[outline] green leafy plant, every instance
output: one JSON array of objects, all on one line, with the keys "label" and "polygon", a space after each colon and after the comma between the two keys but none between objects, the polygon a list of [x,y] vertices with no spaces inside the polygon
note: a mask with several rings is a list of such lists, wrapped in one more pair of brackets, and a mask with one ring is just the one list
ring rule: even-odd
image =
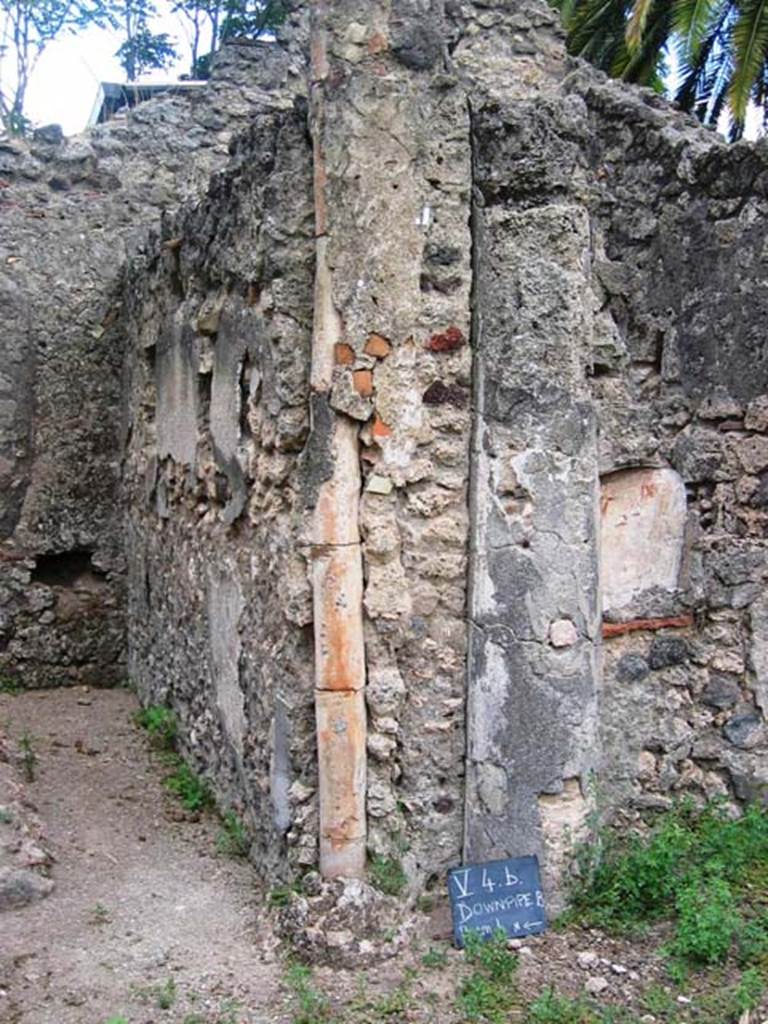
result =
[{"label": "green leafy plant", "polygon": [[660,816],[647,836],[624,839],[608,833],[601,837],[601,854],[573,891],[570,918],[618,932],[636,929],[644,924],[672,916],[677,929],[667,948],[676,962],[675,977],[682,978],[687,964],[696,965],[723,962],[740,935],[747,939],[739,943],[742,962],[747,963],[750,956],[762,956],[768,945],[765,916],[757,909],[768,897],[768,814],[756,805],[750,806],[741,818],[732,819],[718,803],[698,810],[686,802]]},{"label": "green leafy plant", "polygon": [[134,721],[140,727],[146,730],[151,743],[156,749],[167,750],[174,750],[178,732],[178,725],[176,717],[173,711],[166,707],[160,706],[149,706],[135,713]]},{"label": "green leafy plant", "polygon": [[526,1024],[595,1024],[595,1016],[583,998],[573,999],[559,994],[554,988],[550,987],[537,997],[528,1009]]},{"label": "green leafy plant", "polygon": [[695,876],[678,894],[675,904],[678,919],[676,933],[667,950],[674,956],[693,962],[708,964],[722,962],[729,953],[732,943],[742,923],[741,915],[733,909],[734,893],[727,881],[717,876],[710,878]]},{"label": "green leafy plant", "polygon": [[394,896],[399,895],[407,885],[408,880],[400,862],[395,858],[388,858],[381,856],[375,856],[370,859],[369,871],[372,885],[384,894]]},{"label": "green leafy plant", "polygon": [[155,988],[156,1001],[158,1008],[165,1010],[172,1008],[176,1000],[176,986],[174,978],[168,978],[166,982],[161,986]]},{"label": "green leafy plant", "polygon": [[189,768],[185,762],[179,761],[176,768],[165,780],[166,787],[178,796],[185,809],[191,812],[197,812],[213,804],[212,794],[206,782]]},{"label": "green leafy plant", "polygon": [[230,809],[222,817],[222,825],[216,841],[218,851],[223,854],[234,857],[247,857],[250,847],[250,839],[241,819]]},{"label": "green leafy plant", "polygon": [[[723,986],[721,981],[717,984],[718,976],[712,979],[713,983],[710,990],[699,994],[696,999],[697,1007],[694,1019],[697,1024],[724,1024],[742,1020],[744,1015],[758,1006],[765,989],[765,981],[759,970],[752,968],[744,972],[736,984]],[[677,1015],[660,1019],[677,1024]]]},{"label": "green leafy plant", "polygon": [[482,1021],[488,1024],[506,1024],[511,1011],[520,1005],[520,998],[515,982],[517,957],[508,950],[506,933],[499,928],[490,938],[485,938],[476,932],[468,932],[464,935],[466,956],[473,969],[461,985],[457,1001],[464,1018],[469,1021]]},{"label": "green leafy plant", "polygon": [[735,999],[739,1014],[757,1007],[766,989],[766,980],[764,974],[754,967],[744,972],[734,991]]},{"label": "green leafy plant", "polygon": [[102,925],[108,923],[110,919],[109,910],[102,903],[98,902],[89,910],[88,914],[89,922],[94,925]]},{"label": "green leafy plant", "polygon": [[37,757],[35,749],[35,738],[25,729],[19,741],[19,746],[22,756],[22,766],[25,778],[27,782],[34,782],[36,777]]},{"label": "green leafy plant", "polygon": [[672,992],[656,984],[649,987],[643,995],[642,1002],[643,1009],[652,1015],[664,1021],[674,1014],[678,1008],[675,997]]},{"label": "green leafy plant", "polygon": [[434,947],[432,947],[421,957],[421,963],[426,967],[432,969],[440,969],[446,967],[448,960],[446,951]]},{"label": "green leafy plant", "polygon": [[285,982],[292,994],[296,1004],[296,1011],[293,1017],[293,1024],[321,1024],[329,1019],[330,1007],[328,1000],[313,984],[311,969],[305,965],[293,964],[288,969],[285,975]]},{"label": "green leafy plant", "polygon": [[9,676],[0,676],[0,694],[11,695],[15,696],[21,693],[23,689],[16,678]]},{"label": "green leafy plant", "polygon": [[104,1024],[128,1024],[127,1018],[120,1016],[115,1017],[110,1017]]},{"label": "green leafy plant", "polygon": [[737,936],[737,952],[739,963],[743,966],[750,964],[757,964],[761,966],[764,972],[768,977],[768,913],[762,912],[746,923]]},{"label": "green leafy plant", "polygon": [[237,1024],[237,1016],[241,1004],[236,1000],[229,999],[224,1002],[221,1007],[221,1012],[213,1024]]},{"label": "green leafy plant", "polygon": [[267,903],[270,908],[275,909],[279,909],[289,905],[295,893],[301,893],[302,889],[302,879],[297,879],[289,884],[272,888],[267,895]]}]

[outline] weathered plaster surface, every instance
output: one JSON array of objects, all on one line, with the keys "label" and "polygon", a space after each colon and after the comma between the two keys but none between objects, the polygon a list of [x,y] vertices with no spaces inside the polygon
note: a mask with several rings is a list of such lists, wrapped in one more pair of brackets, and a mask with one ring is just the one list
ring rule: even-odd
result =
[{"label": "weathered plaster surface", "polygon": [[683,555],[687,511],[685,485],[679,475],[672,468],[627,470],[603,476],[600,489],[601,522],[600,529],[600,552],[602,572],[602,607],[604,612],[616,612],[642,598],[643,593],[656,589],[673,593],[678,588]]}]

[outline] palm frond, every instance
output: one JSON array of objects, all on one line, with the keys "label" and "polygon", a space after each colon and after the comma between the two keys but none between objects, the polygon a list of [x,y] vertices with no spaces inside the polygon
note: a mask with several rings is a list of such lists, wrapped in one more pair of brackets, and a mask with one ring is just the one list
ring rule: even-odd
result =
[{"label": "palm frond", "polygon": [[631,13],[627,21],[625,32],[625,37],[628,49],[632,54],[638,50],[644,41],[648,19],[656,0],[635,0]]},{"label": "palm frond", "polygon": [[624,80],[657,88],[662,79],[665,60],[665,51],[671,30],[671,12],[670,5],[664,1],[653,5],[648,14],[644,34],[637,48],[633,50],[628,48],[628,59],[620,74]]},{"label": "palm frond", "polygon": [[730,32],[737,15],[733,3],[722,2],[716,18],[710,25],[696,52],[691,54],[684,40],[676,36],[674,42],[676,49],[680,82],[675,94],[675,100],[682,108],[695,114],[702,123],[712,123],[714,106],[722,107],[733,68],[730,49]]},{"label": "palm frond", "polygon": [[565,24],[569,34],[568,45],[570,53],[592,59],[589,55],[590,50],[609,50],[615,47],[619,39],[623,39],[626,13],[626,4],[620,0],[583,0],[574,4],[572,18]]},{"label": "palm frond", "polygon": [[722,17],[723,9],[730,6],[729,0],[674,0],[672,14],[672,26],[680,41],[683,51],[694,60],[711,28]]},{"label": "palm frond", "polygon": [[731,33],[734,67],[728,91],[728,97],[734,121],[743,125],[751,92],[768,58],[768,0],[742,0],[739,4],[739,14]]}]

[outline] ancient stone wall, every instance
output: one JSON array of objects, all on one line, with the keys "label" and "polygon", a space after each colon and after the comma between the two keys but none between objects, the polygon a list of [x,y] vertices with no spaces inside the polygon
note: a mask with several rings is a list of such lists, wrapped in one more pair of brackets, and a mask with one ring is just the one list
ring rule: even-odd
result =
[{"label": "ancient stone wall", "polygon": [[172,706],[180,721],[183,750],[198,769],[212,777],[219,799],[254,825],[262,867],[286,870],[286,842],[293,867],[313,865],[316,858],[316,824],[310,800],[317,786],[313,752],[311,598],[301,543],[305,494],[311,488],[314,469],[310,455],[300,461],[309,430],[309,339],[312,319],[313,235],[311,155],[306,128],[306,106],[285,110],[267,101],[255,106],[252,128],[237,138],[229,167],[214,178],[203,202],[164,222],[162,231],[127,275],[129,378],[126,395],[128,441],[125,482],[129,558],[129,676],[146,702]]},{"label": "ancient stone wall", "polygon": [[[128,568],[128,673],[145,701],[170,704],[180,718],[183,752],[211,779],[220,801],[249,819],[262,867],[287,875],[316,865],[319,836],[315,690],[321,731],[345,730],[313,668],[346,642],[317,625],[362,615],[367,719],[366,844],[370,853],[399,859],[417,891],[459,861],[538,852],[554,897],[573,840],[585,834],[590,809],[633,814],[666,805],[678,793],[737,802],[763,794],[768,615],[764,594],[768,402],[764,229],[768,160],[763,146],[728,146],[651,94],[617,85],[566,57],[555,16],[543,2],[383,2],[316,4],[328,42],[312,79],[301,33],[293,49],[273,48],[247,99],[250,122],[231,141],[229,158],[195,160],[211,185],[193,189],[180,211],[164,213],[147,242],[94,297],[106,303],[82,361],[63,343],[55,359],[93,400],[66,459],[53,459],[67,486],[46,488],[40,448],[6,513],[22,539],[41,507],[61,540],[8,550],[30,561],[14,564],[35,638],[67,606],[53,573],[66,571],[111,587],[123,551]],[[19,438],[32,422],[40,439],[56,435],[43,388],[48,356],[38,370],[21,357],[14,387],[35,386],[42,397],[36,418],[18,406]],[[313,531],[331,480],[339,529],[329,540]],[[4,657],[34,659],[19,621]],[[340,584],[340,562],[362,565],[362,590]],[[336,340],[316,368],[317,338],[329,325]],[[87,448],[97,423],[109,432],[95,461]],[[90,505],[67,490],[93,472]],[[123,541],[114,516],[117,476],[127,524]],[[103,563],[94,536],[113,548]]]},{"label": "ancient stone wall", "polygon": [[[478,752],[492,751],[477,771],[479,800],[468,786],[468,824],[483,813],[483,787],[490,786],[490,847],[526,813],[507,819],[508,793],[539,779],[538,810],[529,792],[524,803],[553,865],[569,835],[578,837],[587,803],[605,813],[666,807],[676,795],[741,800],[761,796],[764,784],[764,657],[765,516],[761,506],[766,392],[764,220],[768,163],[763,145],[729,147],[650,93],[626,89],[573,62],[564,63],[559,84],[542,96],[476,107],[476,186],[481,196],[478,281],[477,379],[486,442],[477,464],[492,486],[478,484],[477,559],[482,585],[472,620],[492,588],[492,619],[476,649],[482,660],[490,649],[496,665],[480,660],[481,703],[509,700],[491,735],[479,726]],[[496,356],[485,386],[483,351]],[[567,779],[574,756],[582,771]],[[469,707],[475,681],[469,666]]]},{"label": "ancient stone wall", "polygon": [[[637,808],[665,806],[678,793],[740,800],[765,797],[765,745],[766,520],[763,478],[768,468],[768,348],[764,337],[768,313],[764,224],[768,213],[768,153],[763,144],[728,146],[708,132],[693,128],[650,97],[642,104],[610,83],[573,81],[586,104],[593,235],[593,286],[602,326],[589,381],[601,426],[599,464],[605,483],[604,523],[617,496],[611,485],[626,467],[666,467],[645,472],[624,525],[627,544],[639,546],[645,585],[617,596],[605,623],[602,728],[606,767],[602,779],[609,805],[631,800]],[[644,527],[637,508],[656,506],[657,526]],[[604,564],[605,587],[610,585],[614,567]],[[658,578],[658,562],[668,576]]]},{"label": "ancient stone wall", "polygon": [[0,141],[0,213],[3,223],[0,288],[4,318],[0,386],[0,671],[18,676],[29,687],[81,681],[101,685],[125,681],[124,560],[118,490],[123,444],[120,415],[123,350],[119,282],[124,262],[143,246],[148,230],[163,213],[206,188],[211,173],[226,162],[231,134],[249,121],[253,104],[267,91],[279,90],[289,106],[293,87],[304,82],[286,52],[263,46],[234,46],[222,52],[210,84],[197,92],[149,101],[127,115],[67,141],[50,131],[41,132],[32,145],[7,139]]}]

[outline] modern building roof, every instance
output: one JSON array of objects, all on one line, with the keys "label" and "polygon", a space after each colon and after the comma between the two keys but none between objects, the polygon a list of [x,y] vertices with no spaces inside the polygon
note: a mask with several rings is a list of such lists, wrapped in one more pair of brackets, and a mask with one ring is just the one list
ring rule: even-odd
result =
[{"label": "modern building roof", "polygon": [[88,123],[89,127],[108,120],[121,110],[132,108],[138,104],[159,95],[173,95],[198,89],[206,85],[205,81],[188,80],[163,83],[123,83],[103,82],[99,84],[97,96]]}]

